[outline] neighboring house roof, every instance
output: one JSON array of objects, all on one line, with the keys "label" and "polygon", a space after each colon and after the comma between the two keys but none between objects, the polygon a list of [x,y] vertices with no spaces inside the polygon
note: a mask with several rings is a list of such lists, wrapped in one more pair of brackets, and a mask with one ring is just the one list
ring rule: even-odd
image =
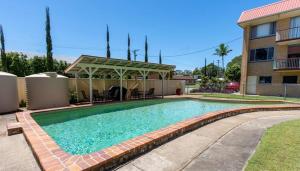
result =
[{"label": "neighboring house roof", "polygon": [[241,23],[249,21],[256,19],[265,17],[269,16],[286,12],[298,9],[300,9],[300,0],[282,0],[277,2],[260,7],[248,10],[243,12],[240,17],[238,21],[238,23]]},{"label": "neighboring house roof", "polygon": [[172,79],[175,80],[197,80],[195,79],[191,76],[178,75],[174,75]]}]

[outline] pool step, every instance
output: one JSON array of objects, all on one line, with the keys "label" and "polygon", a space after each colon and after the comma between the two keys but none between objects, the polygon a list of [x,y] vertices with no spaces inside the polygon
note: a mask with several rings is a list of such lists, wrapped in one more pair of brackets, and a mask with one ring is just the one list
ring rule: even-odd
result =
[{"label": "pool step", "polygon": [[23,133],[22,132],[22,128],[21,123],[17,122],[10,122],[12,123],[7,123],[7,130],[8,136],[19,134]]}]

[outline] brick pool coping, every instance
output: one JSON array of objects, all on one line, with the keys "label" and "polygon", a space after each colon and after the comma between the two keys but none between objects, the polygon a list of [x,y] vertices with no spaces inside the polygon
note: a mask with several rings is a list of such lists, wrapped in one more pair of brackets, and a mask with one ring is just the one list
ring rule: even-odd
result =
[{"label": "brick pool coping", "polygon": [[[263,106],[247,107],[235,109],[224,110],[213,112],[198,116],[176,123],[164,128],[142,135],[113,146],[103,149],[99,151],[84,155],[73,155],[65,152],[56,143],[35,121],[31,116],[32,113],[38,113],[28,111],[16,113],[17,120],[21,123],[23,133],[35,156],[42,170],[52,171],[61,170],[104,170],[112,168],[152,149],[175,138],[200,127],[224,118],[244,113],[263,111],[297,110],[300,110],[300,105],[269,105],[267,106]],[[60,110],[58,109],[46,110],[47,111]]]}]

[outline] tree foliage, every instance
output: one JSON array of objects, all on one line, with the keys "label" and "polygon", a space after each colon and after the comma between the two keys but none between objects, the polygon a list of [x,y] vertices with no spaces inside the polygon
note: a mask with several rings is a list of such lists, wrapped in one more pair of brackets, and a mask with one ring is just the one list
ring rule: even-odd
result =
[{"label": "tree foliage", "polygon": [[50,71],[54,71],[53,68],[53,59],[52,46],[51,29],[50,22],[50,18],[49,7],[47,7],[46,10],[46,29],[45,27],[46,33],[46,45],[47,55],[46,53],[47,61],[47,70]]},{"label": "tree foliage", "polygon": [[211,63],[207,65],[205,69],[205,67],[200,68],[202,69],[200,70],[202,75],[205,75],[206,72],[206,76],[210,77],[208,78],[216,77],[218,76],[218,72],[220,72],[221,68],[217,66],[212,63]]},{"label": "tree foliage", "polygon": [[201,76],[201,77],[206,75],[208,78],[217,77],[218,77],[218,74],[221,70],[221,68],[217,66],[213,63],[211,63],[207,65],[205,69],[205,67],[199,68],[195,68],[194,72],[193,70],[193,75],[197,75]]},{"label": "tree foliage", "polygon": [[232,50],[231,50],[227,44],[226,46],[223,42],[222,45],[221,43],[217,49],[215,49],[215,51],[214,55],[216,55],[222,58],[222,64],[223,74],[225,69],[224,66],[225,68],[224,63],[224,57],[228,55]]},{"label": "tree foliage", "polygon": [[9,63],[9,72],[16,75],[20,77],[23,77],[32,73],[31,71],[30,64],[28,61],[27,56],[21,53],[20,54],[18,53],[12,52],[14,53],[8,53],[7,56]]},{"label": "tree foliage", "polygon": [[1,24],[0,26],[0,46],[1,44],[0,48],[1,62],[2,60],[1,64],[1,68],[3,71],[7,71],[7,62],[5,50],[5,41],[4,37],[3,28]]},{"label": "tree foliage", "polygon": [[202,69],[197,67],[193,70],[192,74],[195,75],[201,76],[202,75],[201,70]]},{"label": "tree foliage", "polygon": [[[47,58],[45,57],[34,56],[33,58],[28,58],[27,55],[20,53],[14,52],[10,52],[6,54],[7,59],[8,71],[8,72],[16,75],[20,77],[22,77],[33,74],[40,73],[48,71],[47,65]],[[70,65],[65,61],[53,59],[53,71],[58,73],[60,74],[64,74],[64,70]]]},{"label": "tree foliage", "polygon": [[161,51],[160,49],[159,56],[159,64],[162,64],[162,58]]},{"label": "tree foliage", "polygon": [[127,56],[127,60],[130,61],[131,59],[131,55],[130,46],[131,42],[130,39],[130,35],[128,33],[128,47]]},{"label": "tree foliage", "polygon": [[148,62],[148,46],[147,37],[146,35],[145,44],[145,62]]},{"label": "tree foliage", "polygon": [[241,65],[242,59],[242,55],[240,55],[235,57],[227,64],[227,68],[233,66],[231,65],[238,64],[240,67]]},{"label": "tree foliage", "polygon": [[107,50],[106,55],[108,59],[111,57],[110,46],[110,42],[109,44],[110,38],[109,28],[107,24],[106,38],[107,44]]},{"label": "tree foliage", "polygon": [[241,66],[242,56],[240,56],[242,55],[234,57],[227,65],[227,68],[225,74],[226,78],[232,81],[236,81],[238,82],[240,81],[241,73]]},{"label": "tree foliage", "polygon": [[226,78],[232,81],[236,81],[238,82],[240,81],[241,73],[241,69],[240,65],[236,64],[232,64],[234,65],[229,66],[226,71],[225,74]]}]

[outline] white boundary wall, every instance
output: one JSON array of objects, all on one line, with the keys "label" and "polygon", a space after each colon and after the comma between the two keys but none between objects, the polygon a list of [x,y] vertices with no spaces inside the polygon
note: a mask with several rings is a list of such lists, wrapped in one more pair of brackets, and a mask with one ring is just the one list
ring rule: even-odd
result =
[{"label": "white boundary wall", "polygon": [[[176,89],[181,87],[181,91],[184,91],[185,87],[185,81],[177,80],[164,80],[164,95],[175,95],[176,93]],[[100,93],[104,90],[108,90],[111,86],[120,86],[120,80],[111,80],[93,79],[93,89],[97,89]],[[160,96],[162,93],[162,80],[146,80],[146,91],[147,91],[151,88],[155,88],[155,95]],[[87,96],[89,96],[89,79],[87,78],[80,78],[78,79],[77,80],[77,88],[79,96],[79,99],[82,99],[81,94],[81,90],[84,90]],[[19,102],[22,100],[27,101],[26,93],[26,89],[25,78],[23,77],[18,77],[17,81],[18,85],[18,90]],[[132,89],[135,84],[139,90],[139,91],[143,91],[143,80],[123,80],[123,87],[127,88],[128,89]],[[74,78],[69,78],[69,89],[70,93],[72,92],[76,92],[76,79]]]}]

